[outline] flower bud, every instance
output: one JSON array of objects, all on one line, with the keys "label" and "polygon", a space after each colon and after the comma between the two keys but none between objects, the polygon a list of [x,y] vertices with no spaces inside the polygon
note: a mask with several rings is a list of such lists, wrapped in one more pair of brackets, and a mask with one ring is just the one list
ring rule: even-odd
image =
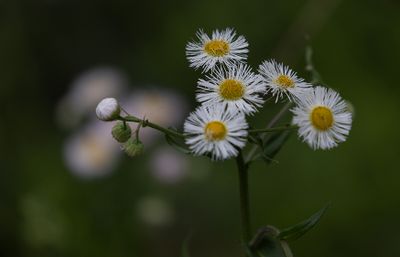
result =
[{"label": "flower bud", "polygon": [[121,143],[123,143],[127,141],[131,136],[131,129],[129,125],[121,121],[119,121],[113,126],[112,131],[111,133],[115,140]]},{"label": "flower bud", "polygon": [[111,121],[115,120],[119,117],[120,113],[120,107],[116,99],[114,98],[105,98],[97,105],[96,110],[96,114],[99,120],[106,121]]},{"label": "flower bud", "polygon": [[129,139],[129,140],[124,143],[123,148],[124,151],[128,156],[133,157],[134,157],[143,153],[144,149],[144,146],[142,142],[136,139],[132,138]]}]

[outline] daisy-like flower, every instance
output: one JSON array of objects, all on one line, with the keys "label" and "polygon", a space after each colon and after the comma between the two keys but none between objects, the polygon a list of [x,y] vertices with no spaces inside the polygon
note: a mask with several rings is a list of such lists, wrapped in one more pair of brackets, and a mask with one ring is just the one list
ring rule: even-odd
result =
[{"label": "daisy-like flower", "polygon": [[289,67],[282,64],[283,63],[278,63],[274,60],[269,60],[263,62],[259,67],[259,72],[264,79],[267,85],[267,91],[272,93],[272,96],[276,97],[276,102],[285,95],[292,101],[292,97],[296,98],[300,98],[303,94],[310,90],[312,85],[304,81],[304,79],[298,77],[296,72],[292,71]]},{"label": "daisy-like flower", "polygon": [[196,34],[199,42],[189,42],[186,47],[186,52],[187,58],[190,63],[190,67],[194,67],[196,69],[203,67],[205,73],[216,66],[217,63],[229,66],[234,63],[246,60],[248,51],[248,44],[245,38],[241,36],[236,37],[236,33],[232,28],[228,28],[222,31],[216,30],[213,31],[211,38],[200,29]]},{"label": "daisy-like flower", "polygon": [[254,74],[249,66],[242,64],[237,65],[225,69],[221,68],[217,68],[211,75],[207,76],[206,80],[202,79],[198,80],[198,93],[196,97],[197,100],[205,105],[221,104],[231,111],[240,111],[246,114],[253,114],[256,110],[256,108],[261,106],[264,102],[262,96],[266,90],[266,86],[260,75]]},{"label": "daisy-like flower", "polygon": [[298,125],[299,127],[298,133],[309,146],[314,149],[329,149],[337,146],[339,142],[344,142],[351,128],[352,120],[352,114],[348,110],[346,102],[341,98],[337,92],[323,87],[316,87],[308,94],[298,101],[298,106],[291,110],[294,113],[293,124]]},{"label": "daisy-like flower", "polygon": [[246,121],[243,113],[226,111],[224,107],[220,105],[215,105],[213,106],[201,106],[191,113],[184,124],[184,130],[186,137],[186,142],[195,155],[203,155],[209,153],[211,154],[213,160],[222,160],[237,156],[238,150],[244,147],[246,142],[248,125]]}]

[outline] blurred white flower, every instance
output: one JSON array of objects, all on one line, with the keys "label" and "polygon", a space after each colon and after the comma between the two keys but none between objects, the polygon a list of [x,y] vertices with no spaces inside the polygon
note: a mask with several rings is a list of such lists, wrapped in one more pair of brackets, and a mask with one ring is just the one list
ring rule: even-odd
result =
[{"label": "blurred white flower", "polygon": [[61,127],[70,129],[76,127],[85,116],[92,115],[96,106],[100,100],[106,97],[115,97],[118,99],[125,92],[127,85],[127,80],[125,75],[121,72],[113,68],[104,67],[102,68],[94,68],[83,73],[72,82],[70,90],[59,102],[56,115],[57,120]]},{"label": "blurred white flower", "polygon": [[65,142],[64,149],[64,158],[67,166],[73,174],[83,178],[92,178],[104,176],[112,172],[116,165],[121,151],[118,143],[114,140],[110,134],[111,130],[113,124],[99,121],[96,120],[87,127],[73,135]]},{"label": "blurred white flower", "polygon": [[159,181],[163,183],[172,184],[177,183],[183,180],[188,174],[189,165],[189,161],[186,155],[177,151],[173,149],[169,146],[165,146],[160,148],[155,151],[150,162],[150,169],[153,176]]},{"label": "blurred white flower", "polygon": [[[150,121],[165,127],[176,127],[180,128],[183,120],[188,112],[188,105],[184,97],[170,89],[166,90],[152,88],[133,91],[130,96],[121,101],[121,107],[130,114],[140,118],[144,118]],[[144,127],[140,131],[140,139],[146,146],[152,144],[161,133],[153,129]],[[132,125],[132,129],[134,129],[135,125]]]},{"label": "blurred white flower", "polygon": [[169,225],[174,221],[175,215],[174,211],[172,207],[168,202],[161,198],[154,196],[147,196],[139,200],[136,207],[137,215],[139,219],[149,226],[160,227],[164,226]]}]

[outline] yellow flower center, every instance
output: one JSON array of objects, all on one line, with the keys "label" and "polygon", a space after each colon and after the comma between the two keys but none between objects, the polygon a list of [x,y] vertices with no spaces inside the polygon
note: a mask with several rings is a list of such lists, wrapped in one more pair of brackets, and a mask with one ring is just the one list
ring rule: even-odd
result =
[{"label": "yellow flower center", "polygon": [[219,86],[219,92],[221,97],[226,100],[237,100],[243,97],[245,90],[245,88],[242,82],[232,79],[225,79]]},{"label": "yellow flower center", "polygon": [[332,112],[329,108],[323,106],[320,106],[316,107],[312,110],[310,118],[313,126],[317,129],[324,131],[325,131],[332,127],[334,120],[334,118]]},{"label": "yellow flower center", "polygon": [[229,44],[226,42],[222,40],[212,40],[208,42],[207,42],[204,47],[205,52],[210,55],[216,57],[221,57],[229,53],[230,49]]},{"label": "yellow flower center", "polygon": [[284,88],[293,88],[294,86],[294,82],[289,76],[285,75],[282,75],[278,76],[278,77],[275,82],[280,86]]},{"label": "yellow flower center", "polygon": [[218,121],[212,121],[208,123],[207,123],[204,130],[205,135],[207,140],[212,141],[217,141],[222,140],[226,137],[227,133],[227,129],[225,125],[222,122]]}]

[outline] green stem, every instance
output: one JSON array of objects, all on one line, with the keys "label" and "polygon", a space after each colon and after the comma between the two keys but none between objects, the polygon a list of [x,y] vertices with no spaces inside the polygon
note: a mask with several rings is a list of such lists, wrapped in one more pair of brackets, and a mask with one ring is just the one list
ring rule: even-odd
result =
[{"label": "green stem", "polygon": [[271,128],[253,129],[249,130],[250,135],[251,134],[264,133],[280,131],[285,130],[296,129],[299,127],[295,125],[286,125],[284,126]]},{"label": "green stem", "polygon": [[145,119],[140,119],[134,116],[132,116],[128,115],[130,116],[121,117],[118,119],[123,121],[130,122],[141,123],[143,128],[147,126],[169,135],[173,136],[178,137],[184,138],[184,135],[176,131],[171,129],[165,128],[149,121]]},{"label": "green stem", "polygon": [[244,161],[241,151],[240,151],[238,156],[236,157],[236,161],[238,169],[239,180],[240,198],[241,219],[242,227],[242,238],[244,246],[245,255],[247,255],[247,246],[250,240],[251,235],[250,212],[249,198],[248,181],[248,165]]},{"label": "green stem", "polygon": [[[267,125],[266,128],[269,129],[273,127],[284,115],[288,110],[292,104],[291,102],[287,102],[282,108],[271,120]],[[257,145],[254,145],[251,149],[247,155],[245,159],[246,161],[246,163],[250,163],[256,155],[258,147]],[[263,140],[265,139],[265,135],[262,135],[261,138]]]}]

